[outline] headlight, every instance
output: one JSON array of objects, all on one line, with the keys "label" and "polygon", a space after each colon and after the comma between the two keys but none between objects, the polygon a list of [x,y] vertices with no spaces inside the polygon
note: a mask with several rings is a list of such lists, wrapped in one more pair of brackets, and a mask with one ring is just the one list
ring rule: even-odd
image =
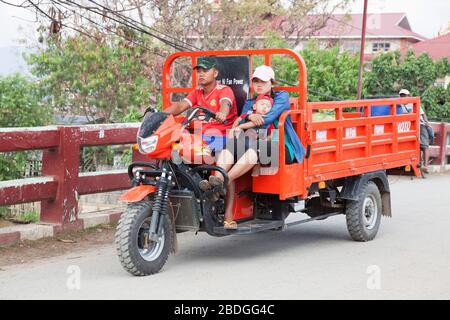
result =
[{"label": "headlight", "polygon": [[157,144],[158,140],[158,136],[154,135],[151,136],[146,138],[138,137],[138,141],[139,151],[144,154],[147,154],[152,152],[155,151]]}]

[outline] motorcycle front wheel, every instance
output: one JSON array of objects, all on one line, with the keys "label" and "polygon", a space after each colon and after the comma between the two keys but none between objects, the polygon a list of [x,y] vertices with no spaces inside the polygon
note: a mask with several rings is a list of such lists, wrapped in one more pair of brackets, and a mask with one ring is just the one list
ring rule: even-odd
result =
[{"label": "motorcycle front wheel", "polygon": [[116,247],[119,259],[123,268],[128,272],[136,276],[144,276],[153,274],[159,272],[167,261],[173,242],[173,232],[168,214],[162,215],[160,223],[163,223],[163,231],[159,241],[152,241],[149,236],[152,211],[152,207],[151,202],[147,200],[130,203],[122,214],[117,226],[115,238]]}]

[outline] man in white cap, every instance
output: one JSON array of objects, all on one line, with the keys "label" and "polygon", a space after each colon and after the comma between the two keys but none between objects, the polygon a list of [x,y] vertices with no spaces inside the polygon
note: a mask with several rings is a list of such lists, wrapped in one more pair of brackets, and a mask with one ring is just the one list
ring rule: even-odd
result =
[{"label": "man in white cap", "polygon": [[[420,108],[420,147],[423,151],[424,161],[424,167],[421,169],[426,173],[428,173],[429,157],[429,147],[430,143],[434,140],[434,132],[431,126],[428,121],[427,117],[421,105]],[[410,92],[406,89],[402,89],[398,92],[401,98],[409,97],[411,96]],[[403,105],[407,112],[412,112],[413,105],[411,104]]]}]

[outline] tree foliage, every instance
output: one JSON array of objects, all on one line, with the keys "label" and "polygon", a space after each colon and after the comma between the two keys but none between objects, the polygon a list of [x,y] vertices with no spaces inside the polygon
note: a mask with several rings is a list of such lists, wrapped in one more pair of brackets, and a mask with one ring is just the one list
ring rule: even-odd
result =
[{"label": "tree foliage", "polygon": [[[335,47],[327,49],[320,49],[316,42],[312,41],[303,49],[299,53],[305,61],[307,71],[308,101],[327,101],[339,99],[355,99],[356,93],[358,70],[359,61],[357,57],[347,52],[340,53],[339,47]],[[281,85],[285,82],[292,84],[297,84],[300,79],[298,73],[297,62],[293,59],[282,56],[276,56],[272,58],[272,65]],[[288,43],[273,32],[266,34],[266,47],[287,47]]]},{"label": "tree foliage", "polygon": [[148,105],[150,96],[155,89],[151,82],[152,58],[142,47],[134,46],[128,42],[119,38],[103,39],[98,42],[82,35],[65,38],[59,42],[50,42],[47,48],[29,55],[27,59],[32,68],[31,73],[39,79],[41,94],[45,102],[60,112],[72,114],[84,114],[93,122],[99,118],[106,122],[120,121],[128,112],[132,108],[141,108]]},{"label": "tree foliage", "polygon": [[[39,97],[37,83],[26,78],[18,74],[5,77],[0,77],[0,128],[17,127],[25,127],[46,125],[49,121],[50,117],[49,107],[42,103]],[[15,153],[0,153],[0,181],[19,178],[24,167],[27,156],[24,152],[19,152]]]},{"label": "tree foliage", "polygon": [[435,62],[426,54],[422,54],[417,57],[413,51],[409,50],[403,59],[398,51],[385,53],[379,55],[372,60],[372,66],[371,71],[365,73],[364,85],[367,93],[375,95],[388,95],[397,94],[400,89],[404,88],[409,90],[413,96],[420,96],[422,104],[428,116],[434,118],[441,118],[448,119],[450,114],[450,103],[448,89],[441,88],[435,86],[436,80],[450,75],[450,64],[446,58],[439,61]]},{"label": "tree foliage", "polygon": [[24,127],[45,125],[49,120],[49,107],[41,101],[39,97],[39,84],[19,74],[14,75],[5,77],[0,77],[0,127]]},{"label": "tree foliage", "polygon": [[300,52],[307,66],[307,70],[309,97],[309,101],[318,101],[339,99],[343,100],[348,99],[355,99],[356,95],[358,72],[359,58],[347,52],[340,53],[338,47],[334,47],[329,49],[319,49],[317,45],[313,43]]}]

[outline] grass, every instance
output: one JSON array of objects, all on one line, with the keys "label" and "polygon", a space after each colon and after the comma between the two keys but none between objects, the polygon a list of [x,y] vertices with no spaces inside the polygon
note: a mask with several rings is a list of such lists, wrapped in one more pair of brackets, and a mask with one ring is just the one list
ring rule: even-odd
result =
[{"label": "grass", "polygon": [[316,112],[318,113],[313,113],[312,116],[313,122],[324,121],[335,120],[335,118],[334,111],[332,114],[328,112]]},{"label": "grass", "polygon": [[26,224],[31,223],[35,223],[40,221],[40,216],[38,212],[32,211],[26,211],[18,215],[11,215],[9,214],[4,216],[4,219],[15,223],[21,223]]},{"label": "grass", "polygon": [[40,221],[40,217],[39,213],[32,211],[27,211],[15,217],[16,220],[26,222],[35,223],[39,221]]}]

